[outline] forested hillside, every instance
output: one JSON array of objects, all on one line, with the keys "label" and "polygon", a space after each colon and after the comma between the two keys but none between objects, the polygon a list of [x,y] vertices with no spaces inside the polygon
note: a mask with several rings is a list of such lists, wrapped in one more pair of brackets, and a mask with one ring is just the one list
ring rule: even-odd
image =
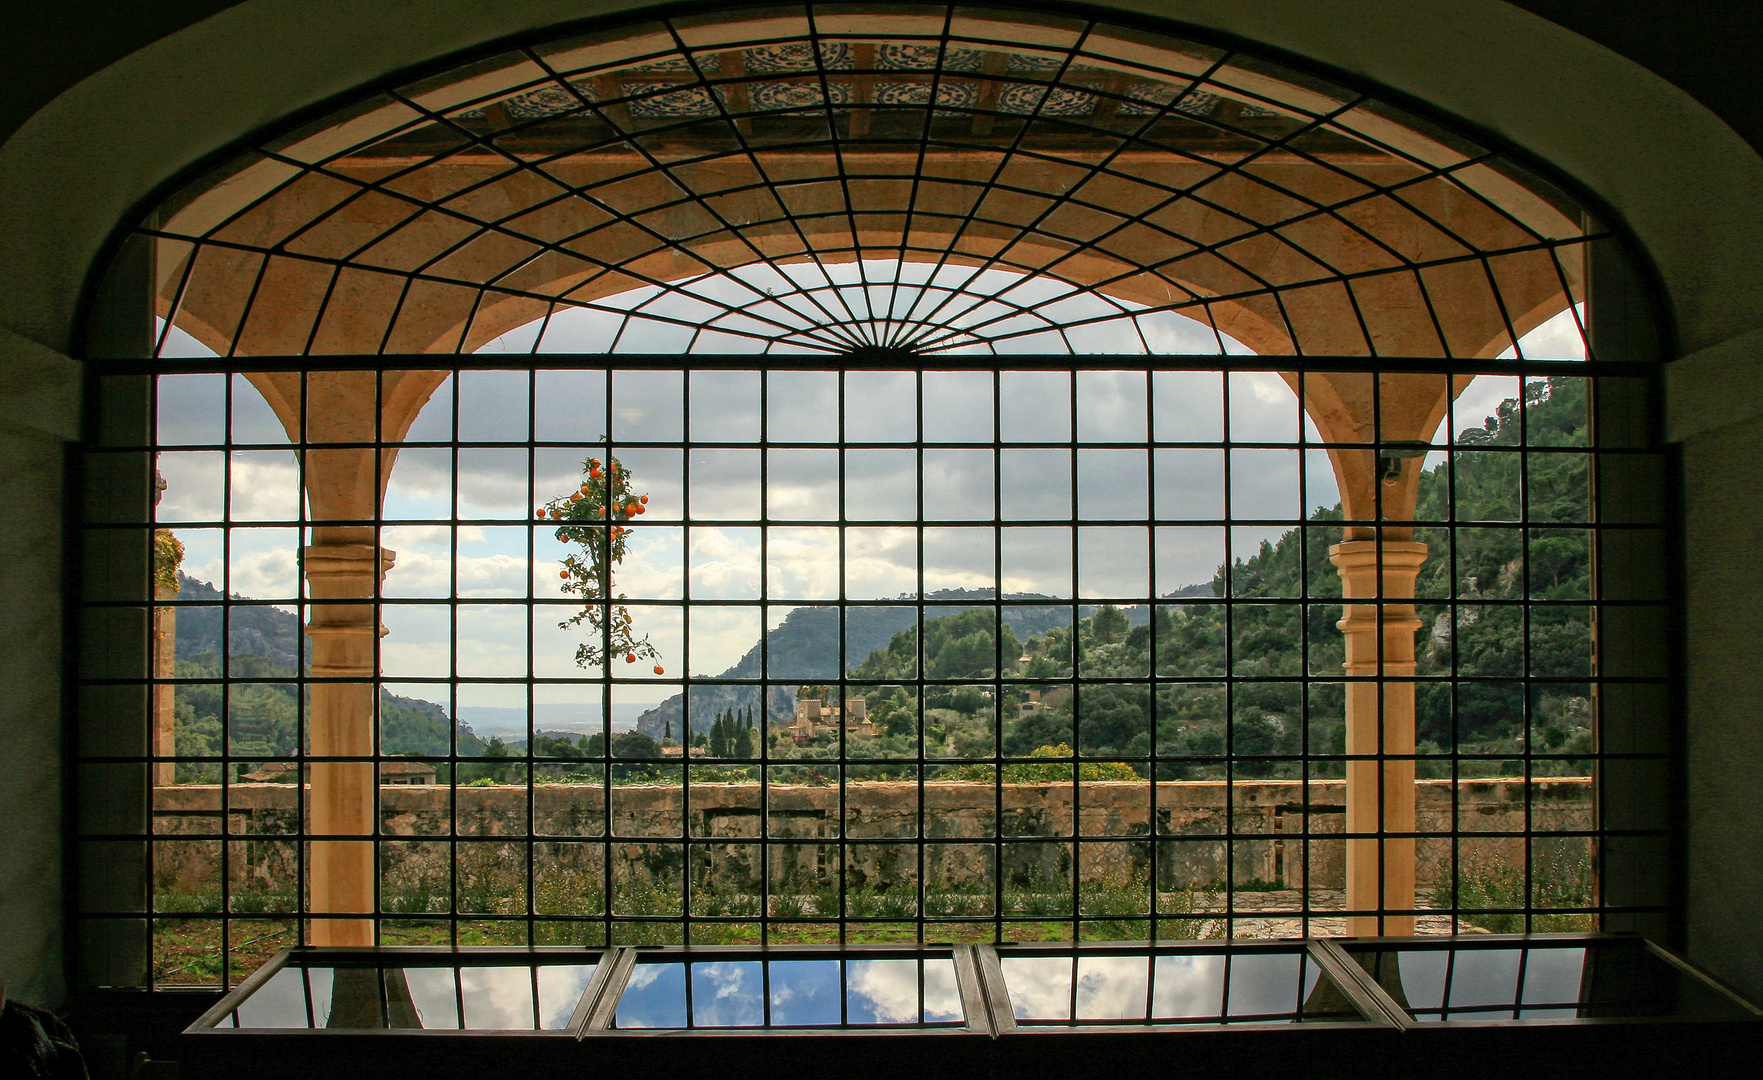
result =
[{"label": "forested hillside", "polygon": [[[995,608],[989,590],[938,592],[921,627],[916,604],[849,606],[842,627],[836,606],[799,606],[721,678],[780,680],[762,706],[758,685],[695,684],[639,718],[639,737],[614,739],[615,757],[654,757],[664,739],[686,742],[708,734],[717,717],[755,716],[759,740],[718,739],[708,758],[744,760],[768,737],[771,758],[812,762],[841,754],[870,760],[851,775],[915,775],[917,755],[943,760],[928,775],[965,775],[997,752],[1016,757],[1065,746],[1098,760],[1147,758],[1155,745],[1163,779],[1222,776],[1227,755],[1235,777],[1296,777],[1303,772],[1296,755],[1339,755],[1344,747],[1340,581],[1327,555],[1340,536],[1338,506],[1217,571],[1212,580],[1165,597],[1154,608],[1078,607],[1013,595]],[[1583,378],[1529,382],[1523,409],[1514,399],[1458,440],[1455,459],[1422,472],[1416,535],[1430,550],[1418,582],[1418,732],[1423,753],[1458,752],[1460,775],[1512,773],[1525,749],[1564,756],[1534,764],[1540,773],[1580,774],[1586,766],[1568,755],[1591,751],[1591,606],[1587,413]],[[296,615],[273,606],[234,605],[227,641],[235,682],[227,704],[233,757],[248,762],[293,754],[297,732],[294,666],[300,630]],[[800,685],[837,699],[840,670],[883,733],[877,738],[796,740],[785,734]],[[381,692],[383,754],[449,754],[451,725],[442,706]],[[221,684],[195,683],[176,688],[178,754],[211,758],[221,754]],[[210,681],[222,677],[219,608],[182,607],[177,618],[178,677]],[[462,756],[505,758],[519,751],[458,725],[457,745]],[[540,754],[598,757],[596,737],[540,739]],[[213,586],[179,575],[180,600],[219,600]],[[213,779],[218,768],[185,763],[180,779]],[[487,763],[461,770],[461,781],[507,771]],[[1450,775],[1450,762],[1422,762],[1422,775]],[[921,655],[924,678],[941,682],[917,698]],[[1319,763],[1310,775],[1340,775],[1338,763]]]},{"label": "forested hillside", "polygon": [[[926,678],[989,680],[998,654],[1007,658],[1001,702],[985,687],[928,687],[924,710],[927,757],[989,757],[997,730],[1010,757],[1064,744],[1097,758],[1149,756],[1154,736],[1165,779],[1219,776],[1228,753],[1236,776],[1298,777],[1301,763],[1281,756],[1340,754],[1344,746],[1344,691],[1328,679],[1342,672],[1340,581],[1327,555],[1340,536],[1338,506],[1216,573],[1210,593],[1238,601],[1230,605],[1195,601],[1157,606],[1154,627],[1111,607],[1018,642],[1008,625],[1000,651],[986,610],[927,620],[924,626]],[[1589,539],[1585,529],[1553,526],[1588,518],[1588,458],[1584,453],[1543,451],[1524,454],[1469,450],[1423,473],[1417,519],[1467,523],[1453,532],[1438,525],[1415,530],[1430,552],[1419,582],[1419,676],[1465,676],[1461,682],[1421,681],[1416,694],[1421,753],[1456,752],[1484,757],[1459,763],[1462,775],[1511,773],[1529,734],[1532,752],[1574,754],[1592,749],[1589,687],[1576,681],[1534,684],[1530,702],[1518,675],[1582,679],[1590,674]],[[1483,427],[1463,434],[1458,447],[1518,447],[1561,448],[1585,446],[1587,417],[1582,379],[1530,383],[1526,409],[1508,400]],[[915,738],[915,687],[855,688],[888,736],[845,749],[864,756],[910,756]],[[850,673],[858,680],[913,680],[919,651],[910,627]],[[1586,766],[1571,760],[1537,762],[1537,771],[1577,775]],[[833,747],[793,747],[778,743],[780,756],[821,757]],[[1422,775],[1450,775],[1448,762],[1422,762]],[[1144,680],[1153,672],[1172,681],[1153,692]],[[1338,764],[1323,764],[1312,774],[1340,775]],[[1228,673],[1239,677],[1232,691],[1216,680]],[[1315,682],[1275,681],[1308,673]],[[1520,525],[1521,499],[1531,525]],[[1458,598],[1454,622],[1446,600]],[[1073,662],[1082,681],[1072,688]]]},{"label": "forested hillside", "polygon": [[[793,609],[782,624],[767,633],[763,651],[758,642],[739,661],[715,678],[744,680],[760,678],[768,664],[774,678],[807,682],[837,679],[840,667],[839,609],[829,606],[804,606]],[[844,651],[851,669],[874,652],[886,648],[897,634],[914,626],[919,615],[915,606],[853,605],[846,609]],[[757,686],[726,686],[713,683],[695,684],[689,692],[691,732],[707,732],[717,716],[731,709],[738,711],[758,708],[759,690]],[[1070,607],[1031,603],[1052,598],[1032,594],[1008,594],[1003,620],[1018,636],[1033,636],[1070,621]],[[669,733],[676,739],[686,739],[687,695],[674,695],[639,717],[637,729],[659,740]],[[941,590],[926,597],[943,610],[958,610],[964,600],[991,605],[992,590]],[[773,687],[765,707],[772,722],[788,723],[793,716],[795,696],[792,687]]]},{"label": "forested hillside", "polygon": [[[298,737],[298,695],[294,679],[300,629],[297,615],[273,606],[233,605],[229,622],[228,645],[232,679],[251,680],[232,683],[230,689],[217,682],[179,684],[174,691],[176,752],[179,756],[220,757],[223,747],[221,716],[224,694],[230,743],[225,749],[239,762],[234,771],[241,772],[260,761],[293,755]],[[380,691],[382,754],[445,756],[451,752],[447,711],[438,704]],[[175,674],[179,679],[218,680],[223,676],[220,632],[222,623],[220,607],[180,607],[177,612]],[[178,574],[179,600],[220,600],[222,594],[210,584]],[[211,782],[219,778],[219,766],[185,761],[176,767],[179,780]],[[462,724],[458,732],[458,752],[466,757],[489,753],[491,746]]]}]

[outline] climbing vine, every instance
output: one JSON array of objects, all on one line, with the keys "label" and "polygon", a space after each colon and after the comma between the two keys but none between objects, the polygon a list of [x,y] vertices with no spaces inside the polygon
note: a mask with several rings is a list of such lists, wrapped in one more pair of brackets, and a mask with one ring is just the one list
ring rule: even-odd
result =
[{"label": "climbing vine", "polygon": [[153,569],[153,583],[156,590],[169,590],[175,593],[179,587],[177,577],[185,552],[184,544],[168,529],[157,529],[154,534]]},{"label": "climbing vine", "polygon": [[[649,496],[632,491],[629,472],[615,457],[604,463],[591,457],[583,463],[583,481],[577,489],[553,499],[536,510],[536,518],[561,522],[555,533],[557,539],[580,549],[565,556],[560,572],[563,592],[582,598],[583,610],[559,624],[560,629],[586,625],[591,634],[577,647],[576,663],[591,669],[621,657],[629,664],[642,659],[659,661],[660,655],[647,636],[637,636],[629,609],[621,603],[626,594],[613,595],[613,567],[624,559],[631,531],[628,521],[645,513]],[[658,661],[653,669],[656,675],[665,673]]]}]

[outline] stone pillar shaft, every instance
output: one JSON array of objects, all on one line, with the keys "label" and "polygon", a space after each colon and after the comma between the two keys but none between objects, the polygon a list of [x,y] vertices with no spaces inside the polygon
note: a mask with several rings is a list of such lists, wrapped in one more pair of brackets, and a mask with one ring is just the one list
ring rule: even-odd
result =
[{"label": "stone pillar shaft", "polygon": [[[1356,680],[1346,684],[1346,753],[1356,758],[1346,765],[1346,831],[1350,834],[1368,834],[1346,840],[1346,909],[1411,913],[1415,896],[1416,843],[1412,836],[1383,837],[1383,833],[1412,834],[1416,827],[1415,754],[1415,686],[1410,680],[1416,669],[1415,633],[1421,625],[1412,603],[1417,575],[1428,553],[1425,543],[1390,540],[1354,540],[1332,546],[1329,554],[1342,579],[1345,608],[1339,626],[1345,637],[1345,672]],[[1352,936],[1411,935],[1415,927],[1413,914],[1348,916],[1345,929]]]},{"label": "stone pillar shaft", "polygon": [[[151,751],[155,760],[152,766],[152,786],[167,786],[176,783],[176,763],[165,759],[175,755],[175,720],[176,686],[162,683],[153,689]],[[154,678],[169,679],[175,677],[175,660],[177,612],[175,606],[161,605],[153,608]],[[157,585],[154,592],[156,600],[171,600],[178,594],[176,589]]]},{"label": "stone pillar shaft", "polygon": [[[371,602],[357,604],[317,603],[311,608],[306,632],[310,640],[311,676],[319,681],[309,683],[308,751],[314,758],[339,757],[371,758],[374,752],[376,678],[375,642],[381,631],[373,599],[396,554],[364,543],[318,543],[303,550],[310,597],[317,601],[361,599]],[[309,907],[315,914],[356,913],[371,915],[374,910],[374,823],[377,789],[374,761],[328,762],[320,760],[309,764],[309,832],[319,836],[362,836],[362,840],[318,839],[311,841],[309,864]],[[311,945],[374,945],[375,924],[372,919],[313,919],[310,932]]]}]

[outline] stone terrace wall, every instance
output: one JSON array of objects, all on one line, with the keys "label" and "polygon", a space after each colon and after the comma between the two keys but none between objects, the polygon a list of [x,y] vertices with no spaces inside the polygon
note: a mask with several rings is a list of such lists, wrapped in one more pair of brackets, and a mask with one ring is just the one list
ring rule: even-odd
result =
[{"label": "stone terrace wall", "polygon": [[[1236,881],[1282,882],[1286,888],[1341,888],[1343,880],[1343,781],[1166,782],[1155,784],[1155,841],[1152,836],[1152,784],[1129,782],[1004,784],[933,782],[923,785],[889,782],[828,786],[692,785],[688,803],[680,786],[611,787],[612,869],[618,880],[678,880],[681,834],[712,842],[693,846],[693,879],[730,893],[757,893],[764,859],[756,839],[769,819],[772,890],[814,892],[837,888],[838,848],[826,842],[845,835],[849,888],[883,888],[916,880],[918,845],[874,842],[917,838],[924,823],[926,885],[947,891],[990,891],[996,832],[1006,836],[1002,869],[1007,886],[1030,888],[1070,881],[1074,834],[1083,839],[1076,862],[1083,881],[1125,880],[1147,872],[1155,846],[1161,888],[1204,887],[1222,880],[1231,860]],[[598,878],[605,865],[606,788],[562,784],[517,787],[381,786],[382,871],[388,888],[422,879],[445,893],[452,836],[458,837],[460,879],[523,874],[530,808],[536,878],[565,869]],[[1523,866],[1525,830],[1527,785],[1531,829],[1590,830],[1595,824],[1593,786],[1587,777],[1525,781],[1513,779],[1431,780],[1418,782],[1419,830],[1439,837],[1421,839],[1419,875],[1423,887],[1449,877],[1451,828],[1502,835],[1464,840],[1460,860]],[[294,832],[298,802],[294,785],[246,784],[228,791],[229,874],[235,887],[291,882],[294,844],[267,836]],[[159,887],[195,892],[217,891],[219,840],[178,840],[178,836],[220,831],[220,788],[193,784],[154,790]],[[1565,840],[1569,853],[1587,851],[1585,840]],[[1226,851],[1226,826],[1240,836]]]}]

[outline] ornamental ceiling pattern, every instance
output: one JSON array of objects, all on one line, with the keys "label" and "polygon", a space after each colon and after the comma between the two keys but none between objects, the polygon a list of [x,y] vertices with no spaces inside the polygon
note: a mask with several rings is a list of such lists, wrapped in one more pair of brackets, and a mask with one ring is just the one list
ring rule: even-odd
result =
[{"label": "ornamental ceiling pattern", "polygon": [[158,334],[141,353],[247,355],[463,353],[482,349],[585,352],[812,353],[1213,353],[1476,358],[1507,354],[1529,330],[1585,301],[1590,251],[1613,240],[1573,199],[1499,154],[1361,92],[1234,50],[1095,20],[974,7],[809,5],[648,20],[525,45],[410,83],[381,89],[313,124],[269,137],[171,197],[133,235],[152,267]]}]

